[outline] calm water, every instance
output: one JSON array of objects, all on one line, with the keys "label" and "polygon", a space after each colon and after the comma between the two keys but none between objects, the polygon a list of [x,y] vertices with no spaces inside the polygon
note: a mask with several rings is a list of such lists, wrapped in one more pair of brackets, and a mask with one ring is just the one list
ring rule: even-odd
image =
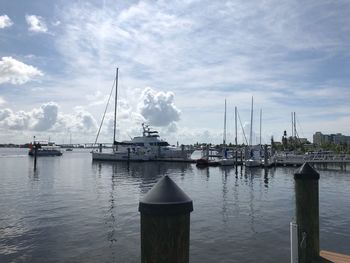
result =
[{"label": "calm water", "polygon": [[[293,218],[295,209],[293,174],[296,168],[283,168],[271,169],[266,172],[262,169],[238,170],[237,176],[234,169],[224,169],[217,167],[206,169],[197,169],[194,164],[142,163],[133,164],[92,162],[90,154],[86,151],[65,152],[62,157],[38,157],[38,170],[33,173],[33,159],[27,156],[27,151],[20,149],[0,149],[0,262],[140,262],[140,234],[138,202],[157,181],[161,176],[168,174],[194,201],[194,210],[191,215],[191,237],[190,262],[289,262],[289,223]],[[336,168],[328,170],[318,166],[321,175],[320,184],[320,208],[321,248],[350,254],[350,172]]]}]

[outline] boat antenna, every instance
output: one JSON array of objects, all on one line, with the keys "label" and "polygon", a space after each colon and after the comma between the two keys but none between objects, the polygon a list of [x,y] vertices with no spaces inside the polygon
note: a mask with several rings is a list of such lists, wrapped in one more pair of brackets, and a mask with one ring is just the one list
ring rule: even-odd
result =
[{"label": "boat antenna", "polygon": [[95,139],[94,145],[96,145],[101,129],[101,128],[103,124],[107,109],[108,109],[108,106],[113,92],[115,83],[116,83],[116,79],[114,79],[112,86],[112,88],[107,102],[104,112],[99,128],[98,132]]},{"label": "boat antenna", "polygon": [[113,146],[115,142],[116,132],[116,123],[117,107],[117,102],[118,86],[118,67],[116,70],[116,78],[115,82],[116,82],[115,88],[116,86],[115,95],[115,100],[114,117],[114,129],[113,142]]}]

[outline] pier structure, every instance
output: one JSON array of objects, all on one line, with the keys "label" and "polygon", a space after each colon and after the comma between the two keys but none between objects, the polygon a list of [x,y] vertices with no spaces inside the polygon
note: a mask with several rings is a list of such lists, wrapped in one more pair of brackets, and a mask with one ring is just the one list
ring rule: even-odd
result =
[{"label": "pier structure", "polygon": [[350,154],[319,154],[305,155],[283,154],[278,154],[274,156],[272,161],[274,165],[279,166],[283,165],[284,166],[296,166],[301,165],[306,162],[310,163],[311,164],[345,164],[350,163]]}]

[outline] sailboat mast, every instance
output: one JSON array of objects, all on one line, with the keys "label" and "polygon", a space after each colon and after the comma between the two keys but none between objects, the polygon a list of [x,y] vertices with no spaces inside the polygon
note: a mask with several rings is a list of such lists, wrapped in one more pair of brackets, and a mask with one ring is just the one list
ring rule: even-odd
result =
[{"label": "sailboat mast", "polygon": [[227,111],[226,106],[226,98],[225,100],[225,104],[224,119],[224,128],[223,141],[223,145],[226,145],[226,109]]},{"label": "sailboat mast", "polygon": [[293,139],[294,135],[294,125],[293,112],[291,112],[291,119],[292,123],[291,124],[292,126],[291,129],[292,127],[291,132],[291,136]]},{"label": "sailboat mast", "polygon": [[297,136],[296,123],[296,112],[294,112],[294,135],[295,139]]},{"label": "sailboat mast", "polygon": [[237,148],[237,108],[235,105],[235,144]]},{"label": "sailboat mast", "polygon": [[260,109],[260,146],[261,144],[261,137],[262,123],[262,109]]},{"label": "sailboat mast", "polygon": [[251,118],[250,129],[250,133],[249,144],[251,147],[252,143],[252,139],[253,123],[253,98],[252,96],[251,109]]},{"label": "sailboat mast", "polygon": [[117,102],[118,86],[118,67],[116,70],[116,84],[115,95],[115,99],[114,116],[114,128],[113,141],[113,145],[114,145],[116,138],[116,123],[117,107]]}]

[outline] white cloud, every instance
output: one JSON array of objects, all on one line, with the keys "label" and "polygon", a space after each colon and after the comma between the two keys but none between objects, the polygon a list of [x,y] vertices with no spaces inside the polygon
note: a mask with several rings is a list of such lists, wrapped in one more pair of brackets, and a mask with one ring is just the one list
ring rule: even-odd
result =
[{"label": "white cloud", "polygon": [[0,106],[6,103],[5,99],[1,96],[0,97]]},{"label": "white cloud", "polygon": [[23,84],[33,79],[38,76],[42,76],[43,74],[42,72],[33,66],[29,65],[26,64],[11,57],[3,57],[0,61],[0,84],[4,83],[19,84]]},{"label": "white cloud", "polygon": [[48,31],[48,29],[44,20],[41,16],[31,15],[26,15],[25,17],[28,25],[29,27],[28,29],[29,31],[38,32],[44,33]]},{"label": "white cloud", "polygon": [[48,130],[53,127],[57,120],[58,116],[58,112],[59,108],[57,104],[53,102],[43,104],[38,110],[33,109],[32,114],[31,113],[32,118],[36,120],[35,124],[33,125],[32,129],[35,130],[41,131]]},{"label": "white cloud", "polygon": [[56,123],[53,125],[52,130],[58,132],[63,132],[67,131],[74,132],[82,132],[87,133],[93,135],[95,135],[96,132],[98,127],[97,123],[95,119],[90,112],[86,111],[83,107],[75,107],[74,111],[72,113],[68,114],[60,113],[58,114]]},{"label": "white cloud", "polygon": [[12,113],[13,112],[9,109],[5,108],[6,109],[0,109],[0,122],[9,117]]},{"label": "white cloud", "polygon": [[102,94],[102,93],[99,89],[92,94],[90,94],[86,95],[86,98],[89,103],[89,104],[87,105],[92,106],[106,105],[109,96],[107,95]]},{"label": "white cloud", "polygon": [[13,24],[12,20],[6,15],[1,15],[0,18],[0,29],[1,29],[12,26]]},{"label": "white cloud", "polygon": [[170,92],[164,92],[160,91],[158,92],[150,88],[146,88],[143,92],[141,96],[141,101],[139,104],[139,110],[141,114],[149,124],[157,126],[166,126],[173,122],[179,121],[180,117],[180,110],[175,106],[174,101],[174,93]]},{"label": "white cloud", "polygon": [[14,112],[10,109],[6,108],[8,109],[5,109],[1,110],[3,115],[2,120],[0,123],[0,127],[3,128],[13,130],[24,130],[28,129],[29,126],[30,128],[31,123],[30,119],[31,119],[30,113],[29,113],[22,111]]},{"label": "white cloud", "polygon": [[58,20],[54,22],[51,24],[54,26],[58,26],[62,23]]},{"label": "white cloud", "polygon": [[0,128],[15,130],[45,132],[62,132],[64,133],[68,131],[75,132],[82,132],[95,134],[97,127],[96,121],[92,115],[81,107],[76,107],[72,113],[68,114],[62,113],[58,104],[54,102],[49,102],[41,105],[39,108],[35,108],[29,111],[19,111],[15,112],[8,108],[0,109]]}]

